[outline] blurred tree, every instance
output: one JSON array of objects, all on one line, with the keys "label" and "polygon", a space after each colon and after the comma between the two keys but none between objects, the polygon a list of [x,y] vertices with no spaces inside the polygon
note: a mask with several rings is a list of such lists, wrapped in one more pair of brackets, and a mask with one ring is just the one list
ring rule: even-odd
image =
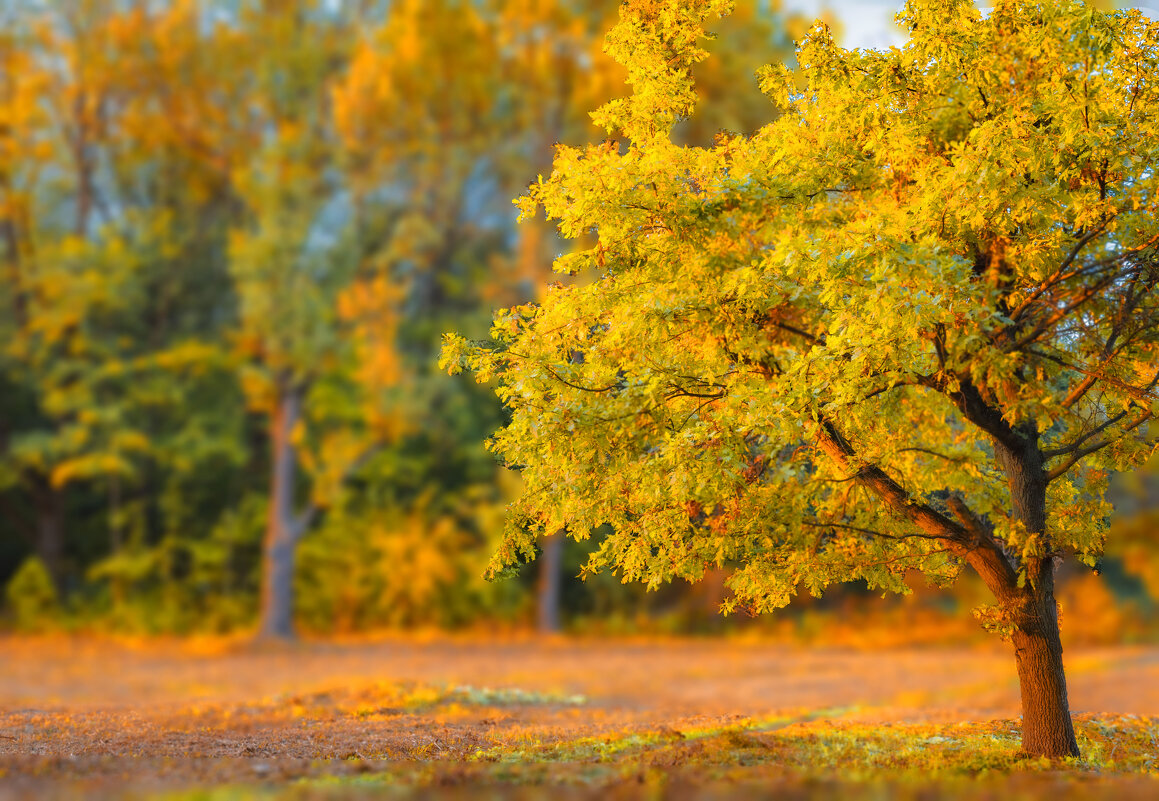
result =
[{"label": "blurred tree", "polygon": [[208,279],[216,250],[212,241],[182,233],[203,227],[217,211],[221,182],[206,181],[182,149],[167,148],[153,137],[159,98],[140,76],[153,75],[157,51],[145,48],[141,13],[119,13],[114,3],[88,2],[63,6],[56,15],[14,27],[8,39],[18,69],[5,71],[13,124],[5,133],[0,224],[5,242],[5,267],[0,293],[14,314],[6,316],[0,374],[11,389],[5,421],[10,431],[0,444],[0,488],[20,491],[5,497],[9,507],[31,506],[36,518],[36,550],[59,586],[64,572],[69,487],[106,494],[109,550],[120,551],[134,513],[145,528],[159,529],[156,498],[161,471],[187,475],[198,465],[238,456],[231,418],[219,401],[230,376],[224,350],[204,341],[221,312],[222,291]]},{"label": "blurred tree", "polygon": [[[453,390],[430,374],[439,321],[479,314],[478,294],[498,279],[486,274],[491,256],[502,250],[508,222],[486,218],[494,193],[495,161],[504,155],[518,89],[505,83],[496,18],[482,3],[406,1],[391,5],[381,25],[361,24],[362,38],[350,34],[358,13],[341,4],[319,5],[310,13],[291,18],[266,5],[243,18],[253,47],[272,47],[253,92],[261,110],[254,137],[257,149],[236,181],[252,219],[231,241],[231,263],[242,304],[242,346],[250,354],[249,395],[271,421],[272,472],[261,633],[281,637],[291,634],[294,551],[320,508],[363,503],[343,493],[343,484],[358,470],[363,486],[385,479],[403,449],[427,439],[428,476],[406,502],[419,503],[433,485],[445,487],[464,438],[453,423],[471,422],[450,412]],[[309,500],[295,510],[299,466],[310,474]],[[364,508],[361,529],[380,533],[381,513]],[[399,524],[395,537],[421,536],[417,526]],[[479,478],[450,478],[450,485]]]},{"label": "blurred tree", "polygon": [[1159,409],[1159,228],[1157,88],[1144,78],[1159,69],[1159,33],[1136,12],[1103,13],[1082,4],[1001,3],[985,18],[968,2],[909,3],[902,18],[914,34],[905,48],[884,52],[841,50],[822,24],[798,48],[798,69],[767,67],[761,81],[783,116],[751,137],[724,134],[708,149],[674,145],[671,130],[695,105],[692,70],[702,58],[703,21],[730,3],[635,0],[625,5],[606,47],[627,67],[634,93],[604,106],[594,118],[629,141],[558,150],[552,175],[533,184],[521,207],[528,216],[541,204],[568,237],[599,233],[593,246],[556,260],[557,271],[590,273],[590,283],[554,288],[542,301],[499,312],[487,344],[448,336],[442,362],[453,371],[470,368],[480,381],[495,380],[513,419],[493,440],[494,450],[526,481],[492,570],[535,557],[536,538],[564,528],[581,540],[605,522],[613,528],[589,563],[656,586],[675,577],[699,579],[710,566],[739,559],[728,607],[746,603],[759,612],[784,605],[801,584],[816,594],[832,582],[861,579],[880,589],[906,592],[905,573],[913,568],[944,584],[969,564],[998,599],[983,622],[1013,639],[1022,689],[1024,752],[1054,757],[1078,754],[1069,711],[1053,587],[1055,563],[1069,555],[1093,566],[1102,549],[1109,509],[1103,498],[1108,471],[1135,468],[1156,448],[1146,426]]},{"label": "blurred tree", "polygon": [[[252,409],[267,417],[270,448],[267,522],[264,544],[260,637],[292,637],[292,593],[296,548],[320,509],[332,502],[332,492],[372,451],[375,441],[345,429],[352,416],[343,390],[357,389],[348,376],[353,355],[338,310],[339,299],[355,279],[362,254],[347,177],[339,167],[339,143],[330,104],[330,86],[349,60],[353,39],[345,6],[260,0],[240,6],[230,49],[262,56],[228,78],[244,85],[247,108],[246,129],[229,144],[249,152],[233,161],[232,183],[244,209],[240,222],[232,227],[229,245],[229,270],[240,304],[238,348],[247,361],[241,378]],[[303,488],[302,454],[313,439],[321,450],[310,485]]]},{"label": "blurred tree", "polygon": [[[287,627],[293,602],[312,628],[330,615],[344,625],[465,622],[473,616],[527,614],[532,587],[476,585],[476,563],[495,535],[489,522],[513,491],[479,441],[503,421],[489,391],[434,372],[435,335],[454,325],[485,333],[489,307],[532,298],[552,256],[567,247],[547,225],[514,227],[509,201],[529,172],[548,171],[556,142],[587,142],[598,136],[586,110],[623,93],[626,71],[599,48],[617,0],[439,0],[435,2],[276,2],[272,0],[84,0],[66,3],[23,3],[0,12],[0,580],[36,553],[54,578],[63,612],[143,631],[250,626],[263,587],[298,587],[264,617]],[[699,72],[703,86],[752,85],[751,71],[785,43],[775,4],[753,2],[719,27],[726,53]],[[682,125],[682,141],[705,143],[721,127],[749,130],[761,99],[724,93],[712,89],[699,115]],[[382,553],[432,572],[412,593],[368,577],[330,603],[350,564],[384,564]],[[262,528],[281,554],[306,547],[291,581],[262,555]],[[577,609],[588,604],[569,577],[562,598]],[[600,605],[615,606],[629,591],[602,587]],[[579,545],[560,570],[578,571]],[[550,591],[541,606],[560,618]],[[429,528],[446,547],[430,548]],[[389,614],[380,598],[398,599]]]}]

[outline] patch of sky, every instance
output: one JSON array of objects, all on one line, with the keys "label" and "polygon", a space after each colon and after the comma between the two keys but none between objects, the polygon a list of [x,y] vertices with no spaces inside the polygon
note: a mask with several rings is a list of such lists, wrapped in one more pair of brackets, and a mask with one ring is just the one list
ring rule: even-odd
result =
[{"label": "patch of sky", "polygon": [[[786,11],[817,17],[828,11],[841,21],[842,31],[840,40],[843,47],[881,49],[902,45],[906,40],[906,35],[893,21],[894,15],[900,11],[905,3],[900,0],[784,0],[783,7]],[[1137,8],[1151,19],[1159,19],[1159,4],[1147,5],[1120,2],[1115,4],[1118,8]],[[990,9],[990,4],[975,3],[986,14]]]}]

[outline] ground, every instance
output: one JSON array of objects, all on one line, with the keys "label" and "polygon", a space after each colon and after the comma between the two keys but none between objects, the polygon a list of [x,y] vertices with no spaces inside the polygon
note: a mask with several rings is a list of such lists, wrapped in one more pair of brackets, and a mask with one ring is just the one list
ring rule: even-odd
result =
[{"label": "ground", "polygon": [[1143,647],[1067,651],[1068,677],[1084,755],[1082,760],[1056,764],[1018,759],[1018,699],[1013,657],[1004,645],[975,650],[937,648],[877,651],[814,649],[718,639],[656,641],[474,637],[392,638],[356,643],[310,643],[261,649],[243,642],[126,643],[102,639],[0,639],[0,798],[144,797],[213,798],[340,798],[389,793],[394,797],[721,797],[759,793],[794,798],[842,798],[853,783],[862,795],[923,797],[946,792],[980,798],[1013,792],[1028,798],[1159,797],[1159,649]]}]

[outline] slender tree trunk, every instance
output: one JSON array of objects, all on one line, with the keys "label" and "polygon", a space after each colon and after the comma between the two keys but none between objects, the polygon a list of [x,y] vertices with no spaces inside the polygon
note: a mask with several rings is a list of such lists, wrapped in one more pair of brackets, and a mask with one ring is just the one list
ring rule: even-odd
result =
[{"label": "slender tree trunk", "polygon": [[562,577],[562,558],[564,543],[564,533],[561,529],[543,540],[539,564],[537,595],[537,628],[542,633],[554,633],[560,630],[561,581]]},{"label": "slender tree trunk", "polygon": [[38,478],[33,489],[33,497],[36,515],[35,540],[36,555],[44,564],[60,597],[65,590],[64,581],[65,530],[64,499],[62,493],[51,486],[47,480]]},{"label": "slender tree trunk", "polygon": [[293,494],[297,464],[290,434],[301,416],[302,390],[296,387],[280,388],[271,428],[271,481],[263,559],[263,573],[259,635],[260,639],[288,640],[294,638],[293,615],[293,584],[296,545],[301,533],[300,522],[294,511]]},{"label": "slender tree trunk", "polygon": [[73,153],[77,175],[76,201],[74,231],[78,237],[86,237],[88,233],[88,224],[92,203],[93,192],[92,175],[92,162],[88,140],[88,113],[85,107],[89,95],[82,89],[75,98],[73,111],[76,128],[73,145]]}]

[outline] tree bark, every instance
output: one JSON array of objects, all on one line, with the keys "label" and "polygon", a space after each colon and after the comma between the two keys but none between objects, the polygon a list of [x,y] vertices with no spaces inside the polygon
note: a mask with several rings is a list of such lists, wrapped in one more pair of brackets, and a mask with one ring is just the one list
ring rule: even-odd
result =
[{"label": "tree bark", "polygon": [[539,559],[539,568],[537,592],[537,627],[540,633],[557,633],[562,625],[560,619],[562,558],[564,543],[564,533],[561,529],[542,541],[542,552]]},{"label": "tree bark", "polygon": [[63,494],[52,486],[46,479],[37,478],[32,492],[36,516],[35,541],[36,555],[44,564],[58,593],[58,597],[62,597],[65,590],[64,562],[65,554],[65,519]]},{"label": "tree bark", "polygon": [[[1054,558],[1048,542],[1042,542],[1045,555],[1024,560],[1025,584],[1024,588],[1003,588],[1008,594],[1006,599],[998,596],[1014,623],[1013,641],[1019,677],[1023,715],[1022,752],[1028,755],[1054,758],[1080,755],[1069,707],[1058,620],[1058,608],[1054,593]],[[1044,458],[1039,448],[1037,427],[1031,422],[1020,427],[1017,432],[1023,442],[1020,448],[1013,448],[1000,443],[994,444],[997,460],[1007,476],[1014,520],[1022,523],[1028,533],[1045,537],[1047,477]]]},{"label": "tree bark", "polygon": [[1022,750],[1026,755],[1054,757],[1079,756],[1080,752],[1076,739],[1070,710],[1063,662],[1056,601],[1053,592],[1053,566],[1050,559],[1038,569],[1034,587],[1028,587],[1023,607],[1016,620],[1016,628],[1012,636],[1020,684],[1023,715]]},{"label": "tree bark", "polygon": [[293,621],[293,585],[296,546],[302,532],[301,520],[295,515],[293,496],[297,465],[291,434],[301,415],[302,391],[299,387],[286,386],[279,389],[271,427],[271,481],[263,557],[263,570],[259,638],[265,640],[290,640],[295,636]]}]

